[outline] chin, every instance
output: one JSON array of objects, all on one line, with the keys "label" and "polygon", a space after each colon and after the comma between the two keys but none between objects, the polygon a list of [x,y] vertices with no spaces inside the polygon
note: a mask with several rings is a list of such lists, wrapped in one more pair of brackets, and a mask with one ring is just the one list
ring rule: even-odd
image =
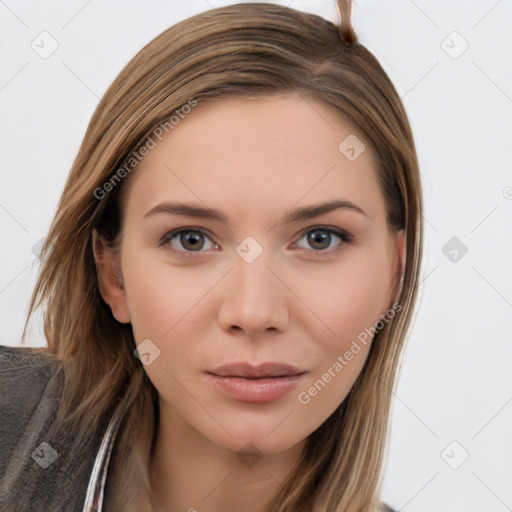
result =
[{"label": "chin", "polygon": [[[225,435],[220,437],[216,436],[208,436],[211,441],[229,450],[241,455],[246,454],[253,454],[258,457],[278,454],[289,450],[306,439],[306,434],[301,435],[297,431],[293,432],[283,429],[277,434],[278,426],[275,433],[265,425],[259,426],[253,422],[252,424],[245,427],[241,425],[236,429],[231,428],[229,431],[232,437]],[[273,428],[279,424],[277,422]]]}]

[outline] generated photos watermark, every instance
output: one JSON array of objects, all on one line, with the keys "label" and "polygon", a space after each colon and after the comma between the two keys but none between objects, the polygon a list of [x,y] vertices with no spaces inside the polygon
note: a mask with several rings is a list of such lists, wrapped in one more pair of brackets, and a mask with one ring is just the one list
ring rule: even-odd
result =
[{"label": "generated photos watermark", "polygon": [[366,328],[358,334],[357,339],[354,339],[349,349],[345,351],[343,355],[339,355],[333,363],[314,384],[304,391],[299,392],[297,398],[300,404],[305,405],[309,404],[313,398],[319,394],[326,386],[330,382],[337,376],[362,349],[360,343],[365,346],[372,340],[377,330],[381,330],[388,322],[394,318],[397,312],[401,311],[402,305],[396,302],[385,313],[380,315],[380,319],[373,326]]},{"label": "generated photos watermark", "polygon": [[173,112],[169,119],[159,124],[146,139],[137,151],[133,151],[131,155],[121,167],[100,187],[95,188],[93,194],[96,199],[101,200],[135,168],[150,152],[153,149],[157,146],[157,142],[161,141],[165,135],[170,133],[192,110],[198,104],[197,100],[191,98],[185,104]]}]

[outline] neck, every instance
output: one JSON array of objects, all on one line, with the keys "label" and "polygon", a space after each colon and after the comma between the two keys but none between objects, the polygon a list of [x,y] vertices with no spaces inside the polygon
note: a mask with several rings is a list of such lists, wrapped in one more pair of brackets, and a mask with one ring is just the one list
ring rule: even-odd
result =
[{"label": "neck", "polygon": [[161,409],[160,421],[154,455],[148,470],[153,493],[141,497],[136,510],[146,512],[224,512],[228,510],[244,510],[244,512],[267,512],[267,505],[283,484],[300,457],[304,442],[294,446],[285,452],[273,454],[245,456],[212,442],[197,431]]}]

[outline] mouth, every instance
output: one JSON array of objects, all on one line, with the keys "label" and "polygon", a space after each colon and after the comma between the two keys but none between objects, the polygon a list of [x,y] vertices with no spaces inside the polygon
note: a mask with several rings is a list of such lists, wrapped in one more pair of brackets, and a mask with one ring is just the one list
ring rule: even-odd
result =
[{"label": "mouth", "polygon": [[235,363],[218,367],[213,370],[205,372],[206,379],[224,394],[239,401],[253,403],[262,403],[274,401],[284,396],[294,389],[302,378],[308,372],[282,363],[264,363],[258,366],[254,366],[247,363]]},{"label": "mouth", "polygon": [[266,362],[256,366],[244,362],[236,363],[222,365],[206,373],[208,373],[222,377],[234,377],[250,379],[271,378],[288,377],[300,375],[306,372],[290,365],[277,362]]}]

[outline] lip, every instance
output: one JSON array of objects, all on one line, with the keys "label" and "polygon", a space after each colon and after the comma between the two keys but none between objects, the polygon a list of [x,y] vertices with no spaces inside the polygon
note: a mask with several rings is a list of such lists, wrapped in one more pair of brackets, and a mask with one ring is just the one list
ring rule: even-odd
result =
[{"label": "lip", "polygon": [[306,372],[282,363],[267,362],[256,366],[245,363],[236,363],[221,366],[205,373],[206,379],[224,394],[239,401],[253,403],[264,403],[276,400],[284,396],[294,389]]},{"label": "lip", "polygon": [[232,377],[253,378],[253,379],[265,377],[285,377],[297,375],[304,373],[304,371],[284,363],[274,362],[265,362],[255,366],[245,362],[238,362],[220,366],[209,371],[207,373],[223,377]]}]

